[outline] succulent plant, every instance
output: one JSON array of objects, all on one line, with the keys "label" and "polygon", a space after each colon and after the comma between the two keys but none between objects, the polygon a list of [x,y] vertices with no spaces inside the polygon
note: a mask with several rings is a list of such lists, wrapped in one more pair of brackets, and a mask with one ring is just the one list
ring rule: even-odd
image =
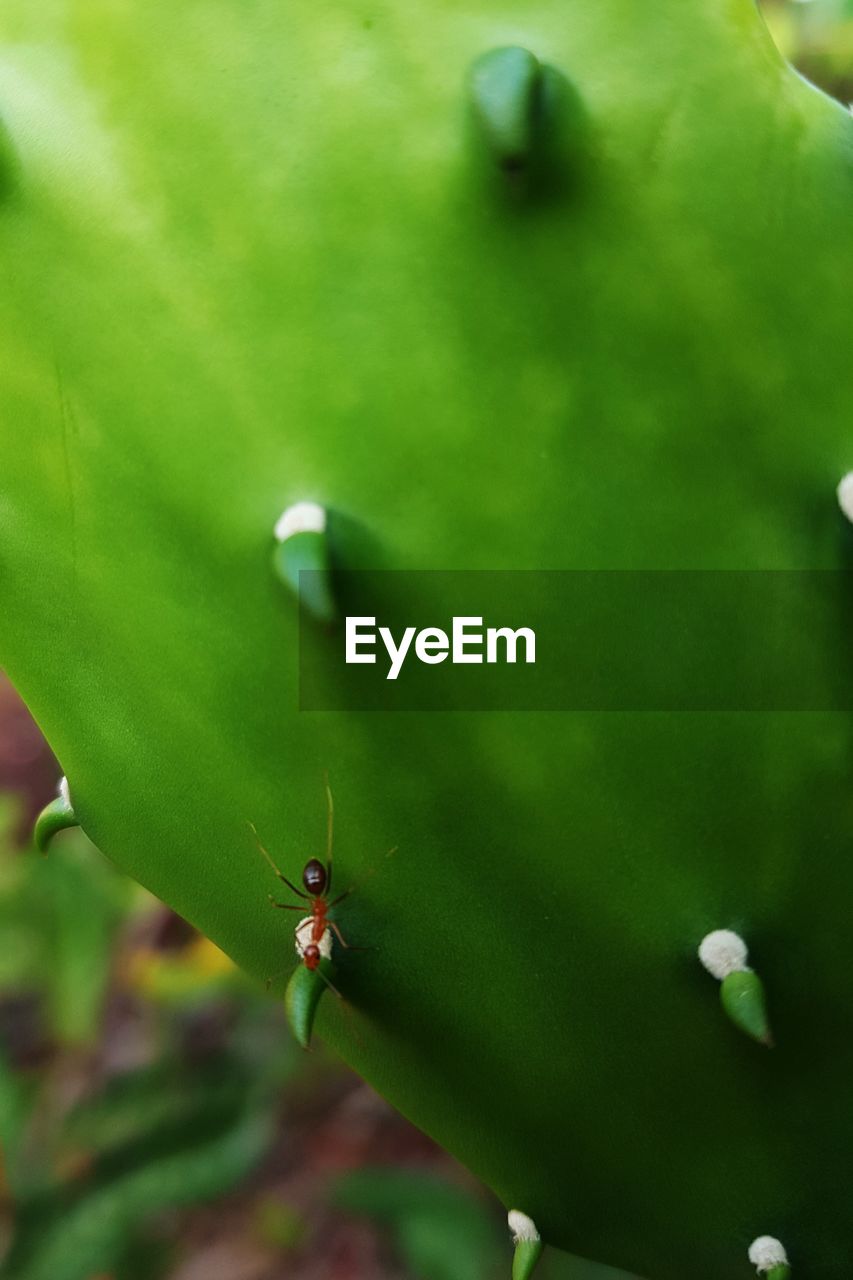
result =
[{"label": "succulent plant", "polygon": [[[2,403],[0,655],[68,773],[74,818],[109,857],[193,922],[248,971],[282,991],[295,964],[293,919],[268,907],[276,881],[256,850],[249,821],[291,880],[325,847],[322,778],[328,770],[336,802],[335,878],[361,886],[339,910],[360,953],[334,948],[336,998],[320,1000],[316,1030],[406,1115],[448,1147],[551,1244],[660,1280],[736,1280],[767,1264],[813,1280],[843,1280],[853,1268],[853,998],[849,978],[852,810],[850,718],[842,712],[312,713],[298,711],[298,608],[285,585],[299,568],[831,570],[850,566],[851,532],[834,490],[853,465],[848,307],[853,269],[853,121],[781,61],[751,0],[473,0],[437,5],[198,0],[5,2],[0,21]],[[769,1051],[727,1021],[696,949],[715,930],[736,932],[760,975],[777,1046]],[[849,607],[839,575],[839,617],[817,614],[814,643],[839,669],[850,660]],[[292,533],[314,542],[277,550],[271,532],[282,510],[303,502],[329,512],[329,524]],[[319,594],[317,644],[332,610]],[[747,1252],[763,1236],[779,1250]]]}]

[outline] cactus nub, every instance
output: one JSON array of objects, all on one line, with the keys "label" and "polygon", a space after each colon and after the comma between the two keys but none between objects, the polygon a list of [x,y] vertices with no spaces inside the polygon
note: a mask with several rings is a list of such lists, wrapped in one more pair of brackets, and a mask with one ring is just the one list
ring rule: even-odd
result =
[{"label": "cactus nub", "polygon": [[477,59],[470,71],[470,94],[479,123],[501,167],[508,172],[520,170],[527,164],[534,146],[542,78],[542,67],[532,53],[520,46],[492,49]]},{"label": "cactus nub", "polygon": [[63,776],[59,783],[57,797],[42,809],[36,820],[33,835],[35,845],[41,853],[46,853],[50,843],[55,835],[62,830],[78,827],[79,823],[71,803],[67,779]]},{"label": "cactus nub", "polygon": [[274,531],[276,542],[273,558],[274,569],[278,576],[297,597],[301,608],[316,620],[327,623],[335,619],[337,611],[332,582],[332,565],[327,533],[327,512],[318,504],[306,501],[289,506],[277,520]]},{"label": "cactus nub", "polygon": [[317,969],[311,970],[303,963],[298,964],[288,982],[285,994],[285,1010],[288,1022],[295,1037],[300,1046],[305,1049],[309,1048],[315,1018],[320,1000],[330,982],[333,971],[330,959],[323,957]]},{"label": "cactus nub", "polygon": [[837,494],[838,502],[842,512],[849,522],[853,523],[853,470],[844,475],[837,487]]},{"label": "cactus nub", "polygon": [[508,1222],[515,1248],[513,1257],[512,1280],[529,1280],[541,1257],[544,1247],[534,1222],[529,1216],[518,1210],[509,1210],[508,1215]]},{"label": "cactus nub", "polygon": [[748,965],[748,953],[746,945],[739,935],[729,930],[716,930],[704,937],[698,951],[700,961],[709,973],[721,982],[721,1004],[729,1019],[748,1036],[767,1047],[772,1047],[774,1042],[768,1019],[763,981]]},{"label": "cactus nub", "polygon": [[730,1020],[740,1029],[757,1042],[769,1048],[773,1047],[774,1041],[767,1014],[766,999],[763,982],[753,970],[747,969],[730,975],[721,983],[721,1003]]},{"label": "cactus nub", "polygon": [[0,119],[0,200],[4,199],[12,193],[16,185],[16,158],[12,143],[2,119]]}]

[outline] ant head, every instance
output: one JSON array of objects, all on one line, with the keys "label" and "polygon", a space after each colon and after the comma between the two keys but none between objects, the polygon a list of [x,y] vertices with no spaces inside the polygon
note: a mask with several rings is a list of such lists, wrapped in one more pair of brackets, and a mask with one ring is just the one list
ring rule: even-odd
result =
[{"label": "ant head", "polygon": [[306,968],[312,971],[316,970],[319,966],[321,957],[320,949],[317,944],[312,943],[305,947],[303,954],[303,960]]},{"label": "ant head", "polygon": [[325,892],[327,884],[327,871],[325,866],[320,860],[313,858],[306,865],[303,871],[303,884],[308,893],[316,897],[320,896]]}]

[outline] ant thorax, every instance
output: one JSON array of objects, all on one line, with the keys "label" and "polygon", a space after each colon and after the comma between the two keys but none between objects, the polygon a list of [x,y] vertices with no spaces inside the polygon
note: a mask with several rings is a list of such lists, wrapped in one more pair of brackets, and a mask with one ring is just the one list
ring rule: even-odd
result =
[{"label": "ant thorax", "polygon": [[304,959],[306,948],[312,944],[317,946],[323,959],[330,960],[332,952],[332,932],[327,926],[318,942],[314,942],[313,932],[314,920],[313,916],[308,916],[299,922],[295,930],[295,946],[296,952],[300,959]]}]

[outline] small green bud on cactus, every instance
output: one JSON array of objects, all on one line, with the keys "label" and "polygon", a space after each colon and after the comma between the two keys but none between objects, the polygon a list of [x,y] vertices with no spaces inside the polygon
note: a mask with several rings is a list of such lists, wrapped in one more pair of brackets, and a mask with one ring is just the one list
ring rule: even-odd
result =
[{"label": "small green bud on cactus", "polygon": [[544,1247],[538,1231],[532,1218],[518,1210],[510,1210],[508,1214],[508,1222],[515,1248],[512,1271],[512,1280],[529,1280],[541,1257]]},{"label": "small green bud on cactus", "polygon": [[80,826],[71,803],[67,779],[63,776],[59,783],[57,797],[42,810],[36,819],[33,838],[36,846],[40,852],[46,853],[53,838],[59,831]]},{"label": "small green bud on cactus", "polygon": [[753,970],[747,969],[727,975],[721,984],[721,1004],[732,1022],[754,1040],[771,1049],[774,1042],[768,1019],[764,986],[759,976]]},{"label": "small green bud on cactus", "polygon": [[748,967],[748,953],[746,945],[739,935],[729,930],[716,930],[704,937],[698,951],[700,960],[707,971],[721,982],[721,1001],[723,1009],[732,1022],[752,1038],[768,1047],[773,1043],[766,1010],[766,999],[762,981],[755,972]]},{"label": "small green bud on cactus", "polygon": [[5,200],[11,195],[15,188],[17,163],[13,147],[4,123],[0,118],[0,200]]},{"label": "small green bud on cactus", "polygon": [[[274,531],[276,542],[273,559],[275,571],[288,588],[297,595],[301,608],[321,622],[333,621],[337,612],[331,578],[332,569],[327,530],[327,513],[323,507],[313,502],[304,501],[287,508],[277,520]],[[299,576],[303,570],[312,571],[303,577]]]},{"label": "small green bud on cactus", "polygon": [[850,522],[853,523],[853,471],[849,471],[842,479],[839,483],[837,489],[837,495],[840,508],[843,513]]},{"label": "small green bud on cactus", "polygon": [[500,166],[508,172],[522,169],[528,161],[534,146],[542,81],[542,67],[532,53],[520,46],[492,49],[477,59],[470,71],[470,93],[476,116]]},{"label": "small green bud on cactus", "polygon": [[334,990],[332,983],[334,968],[330,959],[330,950],[321,942],[321,959],[318,968],[310,969],[303,963],[299,963],[289,979],[285,994],[285,1010],[288,1023],[298,1043],[305,1049],[309,1047],[316,1014],[321,998],[328,987]]}]

